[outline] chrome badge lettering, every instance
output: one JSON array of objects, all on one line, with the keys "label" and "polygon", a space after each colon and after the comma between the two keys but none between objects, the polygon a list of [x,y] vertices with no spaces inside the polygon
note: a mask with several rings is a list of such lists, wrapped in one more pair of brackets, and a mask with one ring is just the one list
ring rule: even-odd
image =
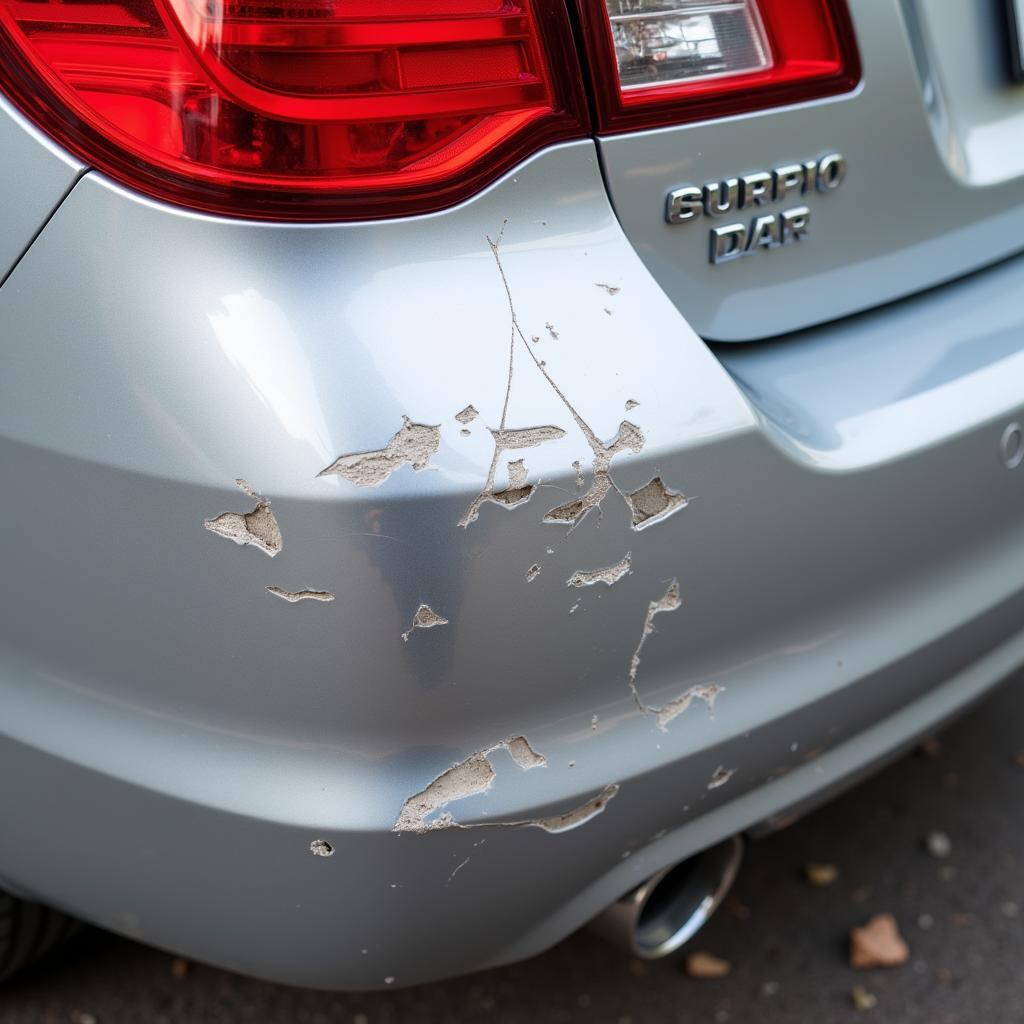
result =
[{"label": "chrome badge lettering", "polygon": [[818,160],[782,165],[769,171],[756,171],[741,176],[706,183],[702,186],[686,185],[672,190],[667,197],[666,218],[670,224],[684,224],[704,217],[718,219],[747,210],[751,211],[749,222],[742,221],[713,226],[710,231],[709,259],[714,264],[728,262],[763,250],[776,248],[799,241],[807,236],[811,213],[808,206],[800,204],[777,213],[763,211],[765,205],[784,202],[799,202],[799,197],[813,191],[828,193],[839,187],[846,175],[846,162],[840,153],[830,153]]}]

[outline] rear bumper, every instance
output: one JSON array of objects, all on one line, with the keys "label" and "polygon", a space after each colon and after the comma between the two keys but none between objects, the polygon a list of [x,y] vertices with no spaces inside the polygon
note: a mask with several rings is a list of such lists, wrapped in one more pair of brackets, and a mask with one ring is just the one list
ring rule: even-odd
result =
[{"label": "rear bumper", "polygon": [[[353,988],[412,983],[506,961],[544,949],[658,868],[838,785],[974,699],[1024,660],[1024,469],[1007,470],[998,448],[1008,422],[1024,414],[1021,352],[986,341],[983,309],[969,341],[988,346],[989,361],[901,394],[906,429],[879,429],[869,449],[826,427],[827,407],[804,403],[828,441],[809,440],[757,392],[757,366],[723,365],[691,331],[629,247],[610,212],[590,143],[549,150],[462,208],[405,222],[296,228],[234,223],[184,214],[132,197],[90,175],[79,182],[0,292],[0,453],[6,485],[0,552],[7,596],[0,631],[0,794],[15,826],[0,832],[0,874],[8,884],[116,930],[246,972],[304,985]],[[614,458],[614,483],[628,494],[656,476],[693,498],[687,508],[639,532],[615,490],[574,531],[542,521],[545,512],[579,495],[572,461],[594,462],[579,424],[524,351],[528,344],[600,440],[628,419],[643,431],[644,449]],[[560,426],[566,436],[500,459],[525,458],[536,492],[512,511],[488,502],[467,528],[457,526],[486,478],[507,385],[510,315],[488,242],[507,220],[501,260],[527,341],[518,346],[507,427]],[[494,784],[445,808],[463,827],[394,833],[404,803],[451,765],[521,735],[547,763],[526,771],[502,748],[490,753]],[[405,465],[372,489],[318,473],[340,454],[382,448],[406,417],[441,428],[439,449],[420,473]],[[242,477],[271,500],[284,545],[274,559],[202,528],[217,513],[253,509],[233,479]],[[712,716],[700,699],[662,729],[633,702],[629,673],[649,609],[677,578],[682,607],[654,616],[635,679],[643,703],[661,708],[693,687],[722,686]],[[582,806],[611,785],[619,788],[602,812],[567,832],[524,826]],[[828,332],[805,343],[795,403],[838,343]],[[567,587],[573,573],[615,564],[629,551],[632,571],[612,586]],[[861,401],[857,436],[895,411],[885,396]],[[334,602],[286,604],[265,587],[331,591]],[[450,621],[401,639],[421,602]],[[887,351],[920,359],[904,324]],[[453,415],[471,403],[481,412],[466,438]],[[334,846],[330,859],[310,855],[316,838]]]}]

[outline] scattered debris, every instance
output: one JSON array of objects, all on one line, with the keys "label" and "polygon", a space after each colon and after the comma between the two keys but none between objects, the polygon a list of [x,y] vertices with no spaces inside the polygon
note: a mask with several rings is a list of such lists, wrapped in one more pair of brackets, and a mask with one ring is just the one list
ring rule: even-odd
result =
[{"label": "scattered debris", "polygon": [[278,523],[271,509],[271,501],[261,498],[243,479],[235,480],[236,485],[246,494],[257,501],[257,505],[251,512],[243,514],[232,512],[225,512],[211,519],[204,520],[204,528],[241,546],[252,545],[271,557],[276,556],[284,546]]},{"label": "scattered debris", "polygon": [[901,936],[895,919],[891,914],[883,913],[871,918],[864,926],[853,928],[850,933],[850,966],[856,969],[865,969],[879,967],[892,967],[904,964],[908,961],[910,954],[906,943]]},{"label": "scattered debris", "polygon": [[637,708],[646,713],[653,713],[654,709],[647,707],[641,700],[637,686],[637,679],[642,650],[649,636],[654,630],[654,620],[657,614],[674,611],[682,605],[678,583],[674,578],[662,598],[649,603],[640,639],[631,658],[628,680]]},{"label": "scattered debris", "polygon": [[695,952],[688,955],[685,961],[685,971],[691,978],[704,979],[714,979],[727,976],[731,970],[731,962],[705,952]]},{"label": "scattered debris", "polygon": [[595,283],[595,286],[606,291],[611,297],[617,294],[621,291],[621,287],[608,285],[603,283]]},{"label": "scattered debris", "polygon": [[707,785],[708,790],[716,789],[726,784],[732,778],[737,769],[727,769],[720,764],[713,773]]},{"label": "scattered debris", "polygon": [[470,404],[454,416],[455,420],[464,426],[475,420],[479,414],[477,409],[471,404]]},{"label": "scattered debris", "polygon": [[567,581],[567,586],[574,587],[592,586],[598,583],[603,583],[609,586],[614,585],[631,571],[631,553],[627,552],[625,556],[619,562],[607,567],[591,570],[577,570]]},{"label": "scattered debris", "polygon": [[948,835],[942,831],[934,830],[926,835],[924,843],[926,851],[933,857],[937,859],[947,859],[952,853],[952,844]]},{"label": "scattered debris", "polygon": [[403,416],[403,425],[383,449],[342,455],[317,475],[321,477],[333,474],[341,476],[359,487],[376,487],[386,481],[393,472],[407,464],[411,465],[414,471],[420,471],[427,467],[432,456],[439,450],[441,437],[440,425],[427,425],[412,422],[407,416]]},{"label": "scattered debris", "polygon": [[527,582],[531,582],[541,573],[541,565],[535,563],[528,568],[526,575]]},{"label": "scattered debris", "polygon": [[414,629],[428,629],[449,624],[449,620],[433,611],[428,605],[421,603],[415,613],[411,624],[408,630],[401,634],[403,641],[407,642]]},{"label": "scattered debris", "polygon": [[170,970],[171,976],[176,980],[184,980],[188,975],[190,967],[189,961],[183,958],[176,957],[171,959]]},{"label": "scattered debris", "polygon": [[937,737],[929,736],[921,741],[918,748],[919,752],[925,757],[933,759],[938,758],[942,752],[942,743]]},{"label": "scattered debris", "polygon": [[552,338],[556,340],[559,338],[559,333],[551,322],[546,322],[545,327]]},{"label": "scattered debris", "polygon": [[333,846],[325,840],[321,839],[315,839],[310,844],[310,851],[314,856],[327,858],[333,856],[334,852]]},{"label": "scattered debris", "polygon": [[877,997],[868,991],[861,985],[855,985],[851,991],[851,1000],[855,1009],[860,1012],[867,1012],[873,1009],[877,1004]]},{"label": "scattered debris", "polygon": [[692,686],[680,696],[668,702],[659,709],[647,708],[647,710],[656,714],[656,723],[661,732],[667,732],[669,723],[689,709],[694,700],[700,700],[704,702],[710,716],[713,716],[715,701],[717,697],[726,688],[714,683]]},{"label": "scattered debris", "polygon": [[639,406],[639,402],[633,399],[628,399],[625,404],[625,409],[627,412],[632,410]]},{"label": "scattered debris", "polygon": [[308,600],[327,603],[335,601],[335,594],[325,591],[306,589],[298,591],[290,591],[274,586],[266,586],[266,591],[274,596],[291,603]]},{"label": "scattered debris", "polygon": [[834,864],[816,863],[812,862],[805,865],[804,874],[807,881],[811,886],[821,888],[831,886],[836,880],[838,876],[838,867]]},{"label": "scattered debris", "polygon": [[632,513],[632,528],[639,531],[666,519],[677,511],[688,506],[689,500],[683,493],[673,491],[666,487],[660,476],[656,476],[641,488],[625,496]]}]

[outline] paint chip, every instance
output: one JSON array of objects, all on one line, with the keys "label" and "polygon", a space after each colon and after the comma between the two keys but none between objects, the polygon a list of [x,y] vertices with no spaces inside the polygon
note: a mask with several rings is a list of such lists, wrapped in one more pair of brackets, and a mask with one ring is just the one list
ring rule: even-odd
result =
[{"label": "paint chip", "polygon": [[499,452],[536,447],[544,443],[557,440],[565,436],[566,431],[558,426],[545,425],[531,427],[490,430]]},{"label": "paint chip", "polygon": [[325,840],[321,839],[315,839],[310,844],[310,851],[315,856],[324,858],[333,856],[335,851],[331,844]]},{"label": "paint chip", "polygon": [[710,790],[716,789],[726,784],[732,778],[735,773],[736,769],[727,769],[720,764],[713,773],[706,787]]},{"label": "paint chip", "polygon": [[637,678],[643,649],[650,634],[654,632],[654,619],[659,613],[676,611],[682,604],[678,582],[673,579],[663,596],[657,600],[649,602],[640,639],[632,655],[628,678],[630,690],[639,709],[646,713],[655,713],[655,709],[649,707],[642,702],[637,686]]},{"label": "paint chip", "polygon": [[583,587],[603,583],[609,586],[614,585],[631,571],[631,553],[627,552],[623,559],[608,567],[591,570],[577,570],[567,581],[567,586],[574,587]]},{"label": "paint chip", "polygon": [[628,399],[625,404],[625,410],[630,411],[638,407],[640,403],[633,399]]},{"label": "paint chip", "polygon": [[341,476],[360,487],[376,487],[386,481],[394,471],[407,464],[412,466],[414,471],[421,471],[428,465],[431,458],[439,449],[441,436],[439,425],[426,425],[412,422],[408,417],[403,417],[403,425],[382,449],[339,456],[334,462],[319,473],[320,477],[333,474]]},{"label": "paint chip", "polygon": [[325,591],[306,589],[295,591],[290,591],[274,586],[266,586],[267,592],[287,602],[294,603],[309,600],[327,603],[335,601],[335,594]]},{"label": "paint chip", "polygon": [[541,567],[537,562],[529,567],[526,573],[526,578],[527,582],[531,582],[541,573]]},{"label": "paint chip", "polygon": [[662,731],[666,733],[668,724],[680,715],[686,712],[696,699],[704,702],[709,713],[713,716],[714,704],[717,697],[725,688],[715,683],[692,686],[680,696],[670,701],[657,710],[651,709],[656,715],[657,726]]},{"label": "paint chip", "polygon": [[239,479],[234,482],[246,495],[256,500],[257,504],[253,511],[243,514],[232,512],[225,512],[211,519],[204,520],[203,524],[204,528],[241,546],[251,545],[271,557],[275,556],[282,550],[283,542],[279,525],[271,509],[270,501],[262,498],[243,480]]},{"label": "paint chip", "polygon": [[637,490],[626,495],[632,514],[632,529],[641,530],[660,522],[689,504],[687,497],[682,493],[673,491],[666,487],[659,475]]},{"label": "paint chip", "polygon": [[403,641],[407,642],[414,629],[428,629],[449,624],[449,620],[433,611],[428,605],[421,603],[415,613],[411,624],[408,630],[401,634]]},{"label": "paint chip", "polygon": [[559,333],[551,322],[546,322],[545,327],[552,338],[556,340],[559,338]]},{"label": "paint chip", "polygon": [[511,757],[521,768],[526,769],[545,766],[547,762],[545,757],[534,750],[525,736],[515,736],[506,741],[506,747]]},{"label": "paint chip", "polygon": [[615,797],[619,790],[619,786],[613,783],[606,786],[601,793],[577,807],[560,815],[524,822],[522,824],[538,827],[550,833],[556,834],[566,832],[590,821],[604,811],[608,803]]},{"label": "paint chip", "polygon": [[455,420],[461,424],[466,425],[475,420],[479,414],[477,409],[471,404],[470,404],[454,416]]},{"label": "paint chip", "polygon": [[621,291],[621,287],[613,286],[603,283],[595,283],[595,286],[606,291],[611,297],[617,294]]}]

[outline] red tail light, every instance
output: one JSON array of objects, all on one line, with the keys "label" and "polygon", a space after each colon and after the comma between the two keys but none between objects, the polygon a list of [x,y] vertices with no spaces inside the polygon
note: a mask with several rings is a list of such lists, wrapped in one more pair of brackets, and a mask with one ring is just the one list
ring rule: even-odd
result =
[{"label": "red tail light", "polygon": [[580,0],[581,18],[590,56],[599,132],[613,132],[700,120],[817,98],[851,90],[861,78],[856,44],[845,0]]},{"label": "red tail light", "polygon": [[261,218],[352,219],[435,209],[465,198],[539,147],[587,132],[582,79],[563,0],[0,0],[0,85],[28,115],[83,161],[153,196],[216,212]]}]

